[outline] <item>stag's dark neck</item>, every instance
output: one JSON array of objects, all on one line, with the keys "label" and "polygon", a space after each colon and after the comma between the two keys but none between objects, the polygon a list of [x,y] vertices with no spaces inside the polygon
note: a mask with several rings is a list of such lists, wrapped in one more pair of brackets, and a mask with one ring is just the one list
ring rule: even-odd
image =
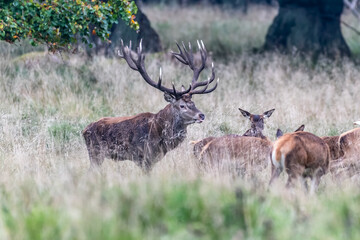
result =
[{"label": "stag's dark neck", "polygon": [[156,116],[158,127],[161,132],[161,134],[162,138],[174,147],[175,147],[179,144],[185,139],[187,131],[187,125],[185,125],[183,121],[180,117],[178,113],[171,104],[168,104],[167,106],[156,114]]}]

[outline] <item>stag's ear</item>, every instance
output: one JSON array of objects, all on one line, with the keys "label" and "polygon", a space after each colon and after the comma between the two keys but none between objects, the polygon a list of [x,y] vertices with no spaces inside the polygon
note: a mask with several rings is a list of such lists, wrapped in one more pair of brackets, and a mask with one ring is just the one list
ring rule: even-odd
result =
[{"label": "stag's ear", "polygon": [[265,118],[269,118],[275,110],[276,109],[272,109],[263,113],[264,117]]},{"label": "stag's ear", "polygon": [[283,132],[279,129],[277,129],[276,136],[276,138],[278,138],[282,136],[283,136]]},{"label": "stag's ear", "polygon": [[166,101],[173,104],[174,103],[176,102],[176,98],[169,94],[170,93],[165,92],[164,95],[164,97],[165,101]]},{"label": "stag's ear", "polygon": [[298,129],[295,130],[295,132],[304,131],[305,127],[305,125],[301,125]]},{"label": "stag's ear", "polygon": [[240,111],[244,117],[249,118],[250,118],[251,114],[248,112],[239,108]]}]

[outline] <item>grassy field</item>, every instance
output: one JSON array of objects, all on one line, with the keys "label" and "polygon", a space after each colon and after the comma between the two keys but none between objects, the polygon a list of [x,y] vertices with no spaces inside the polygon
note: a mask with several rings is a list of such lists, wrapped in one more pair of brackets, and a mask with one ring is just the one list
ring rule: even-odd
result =
[{"label": "grassy field", "polygon": [[[88,171],[89,161],[81,131],[87,124],[104,116],[125,116],[143,112],[157,112],[166,105],[162,94],[148,85],[121,60],[98,57],[91,62],[79,56],[64,56],[64,61],[58,56],[41,53],[42,47],[32,49],[24,43],[21,47],[0,43],[0,239],[305,239],[360,239],[360,180],[358,175],[339,179],[328,174],[323,178],[317,195],[309,196],[300,188],[284,190],[286,175],[269,190],[267,186],[270,176],[270,169],[259,172],[255,178],[238,177],[234,170],[200,169],[192,153],[191,141],[214,135],[218,136],[230,133],[242,133],[249,128],[248,120],[241,116],[238,107],[258,114],[273,108],[277,109],[266,124],[264,135],[274,140],[277,127],[287,132],[305,123],[307,130],[320,136],[336,135],[353,128],[352,121],[360,119],[360,101],[359,66],[349,60],[334,63],[322,58],[316,66],[306,59],[275,54],[253,55],[251,49],[261,47],[268,26],[276,13],[276,9],[252,8],[247,16],[235,11],[227,12],[211,8],[185,9],[146,7],[146,12],[159,33],[166,50],[175,48],[174,40],[193,41],[201,37],[213,55],[217,75],[221,80],[217,90],[209,95],[193,97],[197,107],[206,114],[205,123],[190,125],[186,141],[159,162],[149,176],[145,175],[130,161],[116,163],[106,159],[100,175]],[[159,65],[163,67],[165,83],[189,83],[192,73],[162,54],[154,54],[147,57],[147,69],[151,76],[157,77]],[[354,52],[359,47],[360,38],[344,28],[344,34]],[[356,23],[352,16],[345,15],[346,20]]]}]

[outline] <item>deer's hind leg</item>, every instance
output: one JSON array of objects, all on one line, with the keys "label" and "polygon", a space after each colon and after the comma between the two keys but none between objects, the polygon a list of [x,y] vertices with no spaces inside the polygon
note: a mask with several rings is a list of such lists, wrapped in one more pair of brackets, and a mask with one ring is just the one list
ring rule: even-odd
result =
[{"label": "deer's hind leg", "polygon": [[271,169],[272,173],[271,178],[269,182],[269,186],[279,177],[282,171],[282,168],[280,167],[275,167],[272,163],[271,165]]},{"label": "deer's hind leg", "polygon": [[313,177],[311,185],[310,193],[313,194],[316,192],[317,192],[318,187],[320,182],[321,177],[325,174],[325,171],[320,167],[317,169],[316,169],[313,175]]}]

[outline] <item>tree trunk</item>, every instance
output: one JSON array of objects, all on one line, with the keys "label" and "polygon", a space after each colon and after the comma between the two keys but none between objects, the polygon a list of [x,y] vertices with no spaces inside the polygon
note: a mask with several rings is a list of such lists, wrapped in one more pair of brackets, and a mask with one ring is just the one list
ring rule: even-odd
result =
[{"label": "tree trunk", "polygon": [[322,54],[333,58],[343,56],[350,56],[350,51],[342,35],[340,25],[340,17],[343,10],[343,0],[279,0],[279,11],[272,24],[269,28],[266,37],[266,41],[264,47],[265,50],[278,50],[289,53],[311,53],[315,56]]},{"label": "tree trunk", "polygon": [[111,40],[111,44],[103,41],[97,36],[92,36],[91,40],[94,44],[93,49],[87,48],[87,53],[90,57],[95,54],[104,54],[107,56],[114,56],[115,53],[115,49],[119,47],[122,38],[125,44],[127,44],[132,41],[133,50],[138,45],[141,39],[143,39],[143,47],[145,52],[158,52],[162,50],[160,38],[156,31],[151,27],[150,22],[146,15],[140,10],[141,1],[135,1],[137,4],[140,3],[138,6],[139,7],[138,12],[136,15],[136,19],[140,26],[139,32],[137,32],[128,26],[123,20],[119,19],[118,24],[114,24],[112,28],[111,33],[109,40]]}]

